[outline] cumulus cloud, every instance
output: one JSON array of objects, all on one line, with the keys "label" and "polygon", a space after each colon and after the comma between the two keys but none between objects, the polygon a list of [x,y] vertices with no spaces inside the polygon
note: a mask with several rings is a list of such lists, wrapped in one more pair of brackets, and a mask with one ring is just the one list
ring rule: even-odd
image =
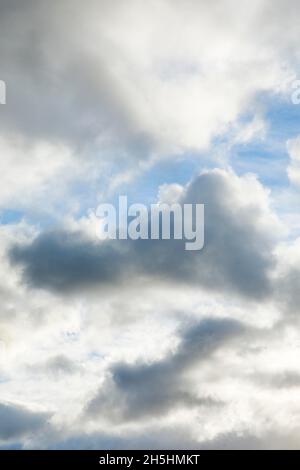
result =
[{"label": "cumulus cloud", "polygon": [[[5,171],[12,180],[16,166],[23,168],[26,159],[24,152],[16,151],[15,141],[21,138],[38,149],[50,144],[58,154],[62,148],[82,163],[89,160],[92,166],[89,175],[98,174],[102,187],[105,182],[103,164],[114,165],[114,181],[124,181],[132,168],[138,169],[136,162],[193,150],[207,150],[214,138],[224,134],[245,112],[252,112],[256,95],[263,92],[276,93],[289,75],[295,72],[293,59],[297,58],[297,2],[289,1],[290,9],[281,1],[272,6],[266,1],[247,6],[247,22],[244,18],[244,9],[230,0],[224,0],[214,6],[192,0],[186,2],[163,0],[144,3],[133,0],[121,6],[115,2],[89,0],[84,8],[80,1],[29,1],[24,5],[15,0],[1,3],[1,28],[0,47],[2,79],[6,81],[8,99],[0,114],[0,126],[8,153],[14,155],[11,163],[6,159]],[[30,171],[25,167],[26,180],[30,177],[31,190],[39,189],[45,177],[51,176],[56,157],[41,152],[30,162]],[[261,124],[254,118],[254,128],[239,129],[237,139],[251,139],[253,132],[260,131]],[[66,162],[68,169],[64,168],[64,175],[72,180],[78,176],[76,163]],[[18,178],[14,185],[14,195],[19,194],[18,203],[22,202],[21,195],[29,189]],[[65,182],[62,177],[53,184],[65,190]],[[49,204],[55,194],[47,193]],[[42,172],[41,179],[33,178]]]},{"label": "cumulus cloud", "polygon": [[216,349],[221,348],[225,342],[244,333],[246,328],[238,322],[227,319],[205,319],[197,325],[193,325],[182,334],[181,343],[177,351],[172,355],[157,363],[149,364],[114,364],[110,372],[111,376],[87,406],[86,412],[92,419],[100,415],[116,421],[137,419],[146,416],[153,418],[178,407],[221,406],[221,402],[205,396],[198,395],[196,390],[192,391],[192,385],[184,375],[198,363],[205,362],[207,358],[211,356]]},{"label": "cumulus cloud", "polygon": [[[0,447],[37,448],[295,448],[299,440],[299,332],[300,241],[288,239],[278,218],[278,187],[265,188],[267,178],[237,172],[235,147],[244,147],[243,168],[254,167],[247,151],[255,162],[273,130],[267,97],[282,98],[290,81],[299,71],[299,4],[296,0],[260,1],[244,4],[231,0],[210,3],[193,0],[159,0],[118,2],[114,0],[72,0],[34,1],[0,0],[0,37],[1,79],[7,83],[7,104],[0,107],[0,206],[1,214],[0,237],[0,390],[4,400],[0,406]],[[99,241],[93,232],[96,221],[84,216],[86,209],[115,196],[119,184],[140,202],[153,201],[158,190],[158,202],[205,203],[205,246],[200,252],[187,252],[181,240]],[[286,191],[296,191],[300,181],[299,139],[293,132],[287,145],[290,161],[287,170],[291,185]],[[21,221],[16,223],[10,209],[19,210]],[[41,402],[45,411],[36,411]]]},{"label": "cumulus cloud", "polygon": [[46,413],[32,411],[22,406],[6,403],[0,403],[0,440],[4,441],[21,439],[31,435],[41,430],[46,424],[50,416]]},{"label": "cumulus cloud", "polygon": [[[134,0],[121,7],[114,2],[89,0],[87,8],[83,9],[80,2],[29,2],[26,7],[14,2],[2,5],[1,24],[2,72],[10,90],[8,104],[1,121],[2,128],[19,132],[39,138],[58,139],[77,145],[105,138],[128,144],[130,151],[146,155],[153,147],[169,150],[207,147],[212,137],[221,132],[244,111],[257,91],[275,90],[284,73],[281,63],[281,50],[272,49],[269,42],[282,30],[281,1],[274,16],[275,32],[269,27],[263,35],[257,35],[257,24],[268,12],[268,4],[248,6],[248,24],[240,28],[243,10],[228,0],[210,8],[203,2],[172,2],[168,0],[152,1],[146,5]],[[290,34],[281,49],[290,47]],[[27,109],[35,109],[28,120]],[[243,61],[231,59],[243,56]],[[226,15],[227,21],[218,21]],[[82,34],[78,37],[79,23]],[[72,9],[72,22],[68,19]],[[286,20],[290,19],[284,8]]]},{"label": "cumulus cloud", "polygon": [[23,265],[25,278],[30,285],[62,291],[72,290],[87,286],[116,283],[121,280],[137,277],[142,274],[156,277],[160,279],[201,285],[207,288],[234,291],[242,295],[258,299],[268,296],[270,289],[269,273],[274,263],[272,251],[276,240],[276,232],[280,232],[280,225],[269,207],[268,194],[252,175],[240,177],[229,171],[216,170],[203,173],[186,187],[180,200],[181,203],[205,203],[205,248],[198,252],[188,252],[184,250],[184,240],[168,240],[108,241],[97,243],[84,239],[79,233],[57,232],[42,233],[29,244],[13,247],[10,256],[12,263]]}]

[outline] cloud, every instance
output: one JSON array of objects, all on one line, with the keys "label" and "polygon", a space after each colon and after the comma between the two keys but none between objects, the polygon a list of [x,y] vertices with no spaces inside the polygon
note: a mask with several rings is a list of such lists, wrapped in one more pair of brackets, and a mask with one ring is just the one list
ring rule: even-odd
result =
[{"label": "cloud", "polygon": [[91,242],[78,233],[61,231],[42,233],[29,244],[16,246],[11,249],[10,258],[13,263],[23,266],[25,279],[32,287],[47,288],[62,292],[103,285],[114,285],[121,281],[133,280],[140,275],[146,275],[167,281],[194,284],[213,290],[234,291],[239,294],[254,299],[261,299],[269,295],[271,290],[269,272],[275,264],[272,253],[275,241],[274,232],[280,230],[280,226],[269,207],[268,194],[253,176],[239,177],[230,171],[214,170],[203,173],[186,187],[180,203],[205,203],[205,248],[198,252],[188,252],[184,250],[184,240],[152,240]]},{"label": "cloud", "polygon": [[[299,341],[300,241],[285,238],[274,208],[284,201],[284,211],[299,187],[299,137],[290,139],[287,149],[290,155],[288,175],[294,187],[284,191],[285,179],[278,179],[270,191],[253,175],[236,173],[226,166],[229,160],[235,168],[260,167],[258,159],[273,148],[274,126],[279,150],[283,134],[295,132],[287,109],[288,125],[279,130],[273,107],[287,92],[288,82],[299,72],[299,2],[293,0],[263,1],[244,4],[231,0],[222,0],[212,3],[194,0],[130,0],[121,3],[114,0],[39,0],[0,0],[0,33],[1,79],[6,81],[7,103],[0,107],[0,172],[2,177],[0,191],[1,224],[0,229],[0,391],[5,400],[0,405],[0,447],[37,448],[291,448],[299,446]],[[115,198],[119,184],[129,196],[149,203],[158,184],[158,201],[205,203],[205,247],[200,252],[186,253],[182,241],[98,241],[91,234],[94,222],[82,214],[102,201]],[[10,222],[11,209],[16,209],[21,223]],[[270,159],[270,172],[274,163],[281,171],[284,160]],[[263,174],[262,182],[273,180],[275,175]],[[185,183],[195,169],[198,173],[189,183]],[[24,405],[15,404],[21,395]],[[37,411],[41,402],[46,412]]]},{"label": "cloud", "polygon": [[[1,2],[0,36],[1,78],[7,84],[7,104],[1,108],[0,117],[1,138],[0,151],[7,155],[0,167],[7,177],[0,190],[0,206],[31,208],[39,204],[50,207],[62,201],[70,208],[78,199],[72,193],[75,184],[89,192],[94,182],[93,198],[100,186],[104,192],[133,177],[145,168],[145,163],[193,151],[198,157],[208,150],[216,138],[233,129],[237,129],[237,140],[247,140],[264,127],[254,108],[258,93],[277,93],[285,79],[296,71],[298,25],[295,20],[299,5],[291,0],[291,10],[281,1],[271,8],[267,2],[247,6],[247,24],[243,23],[244,10],[229,0],[224,0],[214,7],[194,0],[185,3],[166,0],[150,0],[146,6],[135,0],[121,7],[116,2],[89,0],[86,7],[77,0],[27,2],[26,6],[14,0]],[[244,113],[253,114],[252,125],[236,125]]]},{"label": "cloud", "polygon": [[47,442],[43,441],[39,441],[39,448],[46,449],[62,450],[66,449],[71,450],[101,450],[112,449],[116,450],[133,449],[193,449],[197,448],[198,441],[189,428],[185,426],[178,426],[176,430],[169,426],[152,426],[141,432],[128,431],[127,435],[123,436],[117,433],[111,433],[103,431],[83,433],[81,430],[70,432],[58,433],[51,435]]},{"label": "cloud", "polygon": [[181,342],[175,353],[158,362],[150,364],[115,364],[111,367],[110,376],[94,397],[88,404],[86,410],[86,415],[93,419],[99,416],[114,420],[134,420],[146,417],[155,418],[179,407],[207,407],[222,406],[221,402],[210,397],[203,396],[193,389],[192,384],[185,375],[190,370],[194,371],[196,366],[199,373],[199,365],[207,360],[216,351],[229,341],[241,336],[247,329],[239,322],[227,319],[205,319],[196,325],[192,325],[182,333]]},{"label": "cloud", "polygon": [[83,433],[79,431],[63,435],[59,434],[52,437],[47,443],[39,441],[39,446],[44,449],[100,450],[112,449],[116,450],[133,449],[166,449],[187,450],[191,449],[208,450],[276,450],[280,449],[287,450],[298,450],[298,443],[299,429],[289,432],[284,433],[277,430],[266,430],[265,432],[256,434],[248,430],[241,432],[237,432],[219,433],[214,439],[202,440],[186,426],[179,426],[175,429],[171,426],[149,426],[142,432],[129,431],[125,438],[116,433],[98,432]]},{"label": "cloud", "polygon": [[256,374],[254,378],[259,384],[267,386],[274,389],[288,389],[296,387],[300,387],[300,375],[298,371],[291,371],[287,371],[274,373]]},{"label": "cloud", "polygon": [[7,440],[15,440],[27,437],[41,430],[46,424],[50,416],[46,413],[38,412],[34,412],[24,407],[17,405],[6,403],[0,403],[0,440],[6,441]]},{"label": "cloud", "polygon": [[82,371],[81,367],[69,358],[62,354],[61,354],[48,358],[44,363],[38,363],[31,365],[30,369],[35,372],[44,373],[48,374],[54,377],[60,377],[65,378],[65,377]]},{"label": "cloud", "polygon": [[0,163],[0,173],[6,176],[3,180],[0,191],[0,209],[16,208],[20,211],[27,209],[33,210],[37,203],[37,198],[44,213],[48,212],[50,208],[48,203],[52,190],[53,183],[60,187],[56,195],[57,200],[63,197],[64,192],[69,182],[66,173],[72,166],[73,179],[76,173],[76,166],[72,162],[72,154],[68,147],[58,144],[53,144],[46,141],[31,142],[19,136],[12,138],[8,138],[1,134],[0,139],[0,152],[4,157]]},{"label": "cloud", "polygon": [[287,142],[287,148],[290,158],[290,163],[287,169],[289,179],[290,179],[291,183],[299,187],[300,183],[300,138],[299,136],[293,139],[292,139]]},{"label": "cloud", "polygon": [[299,428],[291,433],[283,433],[277,430],[271,430],[261,434],[256,435],[250,431],[241,432],[241,433],[222,433],[210,441],[199,443],[200,449],[207,450],[298,450]]},{"label": "cloud", "polygon": [[[127,157],[144,158],[153,152],[171,153],[188,149],[203,149],[208,147],[213,137],[223,133],[249,106],[258,91],[276,91],[287,72],[282,65],[282,55],[295,53],[294,37],[297,25],[282,1],[270,11],[268,2],[247,6],[247,25],[240,23],[245,11],[230,0],[224,0],[214,7],[203,2],[189,1],[185,3],[166,0],[148,2],[146,6],[134,0],[121,7],[115,2],[89,0],[85,9],[79,1],[48,2],[44,0],[38,3],[31,1],[24,6],[15,1],[1,4],[1,38],[2,74],[8,88],[7,106],[1,117],[1,128],[6,132],[20,133],[39,140],[59,141],[77,148],[113,142],[116,148],[128,147]],[[273,24],[266,27],[265,20],[271,14]],[[298,11],[298,3],[292,2],[293,9]],[[78,36],[79,26],[83,34]],[[28,116],[28,108],[34,111]],[[218,21],[225,16],[227,21]],[[278,44],[279,36],[284,39]],[[69,14],[72,9],[72,22]]]},{"label": "cloud", "polygon": [[277,259],[276,269],[273,274],[275,281],[275,297],[281,308],[284,312],[286,321],[295,321],[295,315],[299,315],[299,298],[300,276],[299,264],[300,260],[300,239],[298,238],[281,243],[276,248],[275,255]]}]

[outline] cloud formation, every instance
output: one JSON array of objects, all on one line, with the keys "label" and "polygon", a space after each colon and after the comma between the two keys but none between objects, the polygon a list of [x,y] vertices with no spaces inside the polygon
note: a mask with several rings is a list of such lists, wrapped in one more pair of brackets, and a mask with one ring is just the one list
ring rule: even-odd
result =
[{"label": "cloud formation", "polygon": [[[214,290],[234,291],[257,300],[270,294],[269,272],[274,264],[272,249],[276,240],[274,232],[280,230],[280,226],[268,205],[268,195],[253,176],[238,177],[231,171],[212,170],[202,174],[185,187],[180,203],[205,203],[205,248],[198,252],[188,252],[184,250],[184,240],[153,240],[92,242],[83,238],[80,233],[57,232],[42,233],[28,245],[12,247],[10,256],[12,263],[23,265],[25,279],[33,286],[65,291],[106,284],[110,285],[142,275],[147,275],[169,281],[195,284]],[[248,199],[243,192],[247,187],[252,193],[252,200]]]},{"label": "cloud formation", "polygon": [[[0,448],[239,448],[299,448],[299,380],[300,224],[299,211],[300,151],[297,107],[290,104],[290,85],[300,72],[298,0],[240,2],[225,0],[211,3],[197,0],[129,0],[121,3],[115,0],[26,0],[0,0],[0,79],[7,83],[7,105],[0,105],[0,396]],[[127,194],[131,202],[205,203],[205,247],[200,252],[187,252],[181,240],[99,241],[94,233],[99,227],[88,209],[117,199],[119,194]]]},{"label": "cloud formation", "polygon": [[18,440],[27,437],[41,430],[46,424],[49,417],[48,413],[34,412],[29,410],[24,407],[17,405],[2,403],[0,405],[0,441]]},{"label": "cloud formation", "polygon": [[172,355],[157,363],[149,364],[114,364],[110,372],[110,376],[105,384],[101,387],[96,395],[87,405],[86,413],[92,419],[100,415],[116,421],[137,419],[143,417],[154,418],[158,415],[166,413],[179,407],[208,407],[219,406],[223,404],[210,397],[201,396],[201,392],[192,391],[192,385],[185,375],[198,363],[205,362],[213,353],[217,349],[221,348],[223,344],[235,337],[241,335],[245,332],[245,326],[235,321],[227,319],[205,319],[198,324],[190,326],[182,335],[181,342],[176,352]]}]

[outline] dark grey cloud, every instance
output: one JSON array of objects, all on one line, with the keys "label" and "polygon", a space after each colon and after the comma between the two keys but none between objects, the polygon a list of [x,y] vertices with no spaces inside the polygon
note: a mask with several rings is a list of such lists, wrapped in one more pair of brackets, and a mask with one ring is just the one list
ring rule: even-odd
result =
[{"label": "dark grey cloud", "polygon": [[192,370],[194,371],[210,358],[215,351],[223,347],[226,343],[242,336],[247,330],[244,325],[236,321],[228,319],[205,319],[198,324],[194,324],[182,333],[182,339],[178,351],[161,361],[150,364],[139,363],[131,365],[120,363],[114,364],[106,381],[86,407],[86,416],[92,419],[100,416],[113,421],[128,420],[133,420],[165,414],[179,407],[198,407],[202,406],[209,407],[222,406],[222,402],[211,397],[201,395],[201,389],[197,391],[188,378],[187,373]]},{"label": "dark grey cloud", "polygon": [[11,263],[22,265],[25,279],[31,286],[64,292],[97,287],[115,285],[123,281],[132,282],[140,275],[153,277],[165,281],[196,285],[221,292],[232,292],[256,300],[261,300],[271,294],[269,274],[274,265],[273,253],[274,239],[260,227],[261,209],[258,203],[240,208],[235,202],[235,189],[230,178],[238,178],[222,171],[210,171],[202,174],[191,183],[180,203],[205,203],[205,247],[200,251],[184,251],[184,240],[126,240],[122,241],[110,240],[100,243],[88,241],[81,234],[62,231],[43,232],[31,244],[14,246],[10,252]]},{"label": "dark grey cloud", "polygon": [[296,321],[295,320],[295,315],[298,315],[300,311],[299,304],[300,306],[300,269],[296,266],[291,266],[285,270],[284,274],[279,276],[276,282],[276,297],[278,302],[281,306],[285,313],[287,318],[289,316],[292,322]]},{"label": "dark grey cloud", "polygon": [[[114,283],[124,276],[124,263],[130,260],[130,254],[127,249],[124,253],[118,243],[113,244],[109,242],[102,245],[85,240],[80,233],[71,233],[58,231],[45,233],[35,239],[31,245],[14,247],[11,252],[11,260],[24,265],[24,269],[25,278],[32,286],[48,288],[59,291],[66,291],[98,285]],[[127,263],[127,269],[129,269],[129,263]]]},{"label": "dark grey cloud", "polygon": [[1,403],[0,406],[0,440],[15,440],[29,436],[38,432],[45,426],[50,416],[46,413],[33,412],[23,407],[17,405]]},{"label": "dark grey cloud", "polygon": [[229,289],[233,289],[251,297],[262,298],[270,293],[271,289],[269,274],[274,265],[274,260],[272,256],[272,251],[275,241],[271,239],[270,234],[262,230],[261,223],[262,207],[256,202],[251,203],[252,194],[248,195],[250,205],[239,207],[235,199],[238,197],[227,173],[217,171],[202,173],[189,187],[183,203],[204,202],[206,211],[205,222],[205,246],[203,250],[201,261],[201,281],[208,287],[215,285]]}]

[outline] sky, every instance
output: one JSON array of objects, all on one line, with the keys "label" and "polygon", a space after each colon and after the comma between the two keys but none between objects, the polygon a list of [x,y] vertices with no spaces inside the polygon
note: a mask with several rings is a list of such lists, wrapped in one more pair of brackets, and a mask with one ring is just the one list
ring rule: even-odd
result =
[{"label": "sky", "polygon": [[[215,0],[127,0],[0,0],[0,79],[6,83],[6,103],[0,105],[0,449],[298,449],[300,440],[300,320],[300,106],[293,98],[300,75],[299,23],[300,5],[297,0]],[[129,203],[205,204],[205,245],[201,251],[186,251],[181,240],[100,240],[96,208],[102,203],[116,204],[120,195],[127,195]]]}]

